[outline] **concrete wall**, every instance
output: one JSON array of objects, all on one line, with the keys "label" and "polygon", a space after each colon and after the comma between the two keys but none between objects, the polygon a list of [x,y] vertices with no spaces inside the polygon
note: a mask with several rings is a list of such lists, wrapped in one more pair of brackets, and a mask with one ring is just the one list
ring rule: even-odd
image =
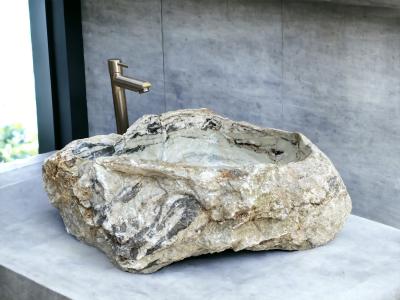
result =
[{"label": "concrete wall", "polygon": [[[145,113],[153,113],[182,108],[207,107],[228,117],[252,122],[260,125],[303,132],[329,156],[340,171],[353,199],[353,213],[400,228],[400,10],[396,8],[381,8],[369,6],[344,5],[345,0],[332,0],[340,3],[319,3],[283,0],[229,0],[225,1],[197,0],[82,0],[89,124],[91,135],[115,131],[110,85],[106,63],[107,58],[120,57],[131,66],[127,73],[151,81],[154,85],[152,92],[144,95],[127,93],[130,118],[131,122]],[[376,4],[380,1],[349,0],[351,4]],[[384,0],[383,6],[393,0]]]},{"label": "concrete wall", "polygon": [[400,8],[400,1],[398,0],[300,0],[302,1],[294,0],[286,0],[286,2],[291,2],[295,3],[302,2],[329,2],[337,4],[355,5],[364,6],[386,7],[391,8]]}]

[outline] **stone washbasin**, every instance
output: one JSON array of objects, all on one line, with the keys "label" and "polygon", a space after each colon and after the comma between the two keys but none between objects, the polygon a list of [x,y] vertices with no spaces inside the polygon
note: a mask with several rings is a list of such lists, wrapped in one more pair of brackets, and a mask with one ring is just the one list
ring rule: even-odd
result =
[{"label": "stone washbasin", "polygon": [[146,115],[134,123],[124,135],[110,134],[74,141],[47,159],[43,167],[43,178],[51,203],[59,210],[68,232],[81,240],[102,250],[121,269],[131,272],[150,273],[176,261],[189,257],[232,249],[237,252],[244,249],[256,251],[272,249],[295,250],[309,249],[329,242],[342,227],[351,210],[351,201],[341,177],[329,159],[302,134],[254,126],[248,123],[229,120],[206,109],[193,109],[169,112],[159,115]]}]

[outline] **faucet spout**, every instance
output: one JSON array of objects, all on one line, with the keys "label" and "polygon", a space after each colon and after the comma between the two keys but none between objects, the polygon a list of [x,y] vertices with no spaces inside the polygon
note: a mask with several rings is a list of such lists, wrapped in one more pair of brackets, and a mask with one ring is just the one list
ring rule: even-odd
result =
[{"label": "faucet spout", "polygon": [[143,93],[149,92],[151,85],[149,82],[131,78],[116,73],[113,79],[114,84],[122,88],[128,89],[135,92],[142,94]]},{"label": "faucet spout", "polygon": [[151,83],[147,81],[144,81],[128,77],[123,75],[123,67],[129,67],[122,63],[120,59],[109,59],[108,62],[113,98],[115,114],[117,129],[117,133],[121,134],[125,133],[129,126],[128,114],[127,109],[125,90],[126,89],[136,92],[140,94],[145,93],[149,91],[151,87]]}]

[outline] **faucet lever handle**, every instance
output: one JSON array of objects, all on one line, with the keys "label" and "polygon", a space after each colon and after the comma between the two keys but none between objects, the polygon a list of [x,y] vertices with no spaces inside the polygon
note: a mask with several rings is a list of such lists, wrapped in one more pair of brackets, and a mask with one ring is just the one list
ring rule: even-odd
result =
[{"label": "faucet lever handle", "polygon": [[118,65],[122,67],[128,68],[128,65],[125,64],[121,62],[118,62]]}]

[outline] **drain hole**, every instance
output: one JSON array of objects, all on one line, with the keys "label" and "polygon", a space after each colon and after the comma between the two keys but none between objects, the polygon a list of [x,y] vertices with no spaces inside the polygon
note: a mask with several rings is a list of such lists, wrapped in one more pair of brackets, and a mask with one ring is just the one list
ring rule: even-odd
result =
[{"label": "drain hole", "polygon": [[279,150],[272,148],[271,151],[274,155],[278,156],[283,154],[285,152],[281,150]]}]

